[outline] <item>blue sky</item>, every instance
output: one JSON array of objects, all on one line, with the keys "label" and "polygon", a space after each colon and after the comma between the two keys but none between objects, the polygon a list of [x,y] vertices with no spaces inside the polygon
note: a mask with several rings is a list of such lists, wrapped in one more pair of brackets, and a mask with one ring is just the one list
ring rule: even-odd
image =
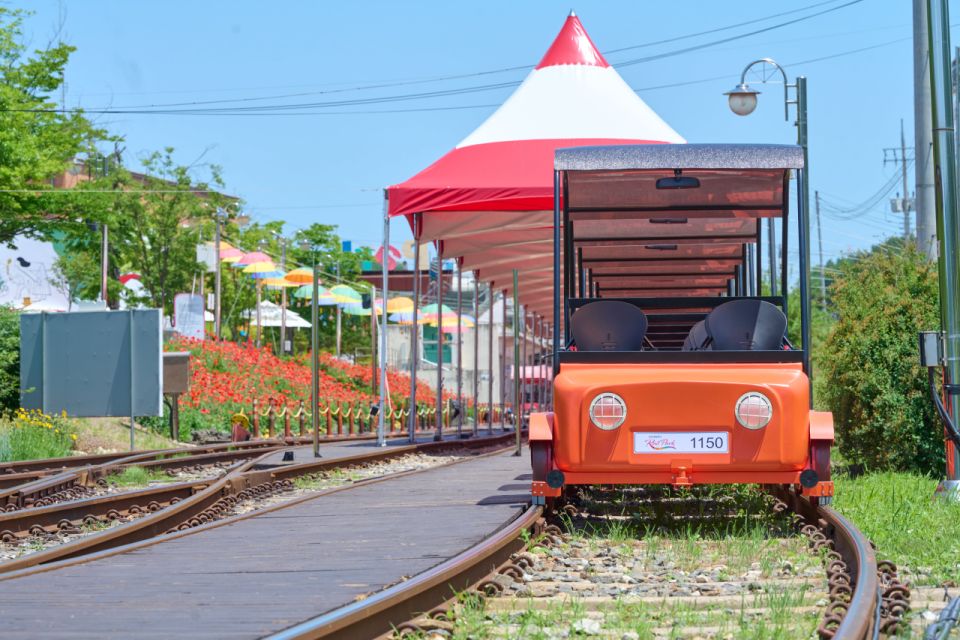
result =
[{"label": "blue sky", "polygon": [[[42,46],[63,23],[62,38],[78,48],[67,70],[66,106],[119,108],[244,98],[250,105],[330,101],[470,87],[523,80],[527,69],[439,82],[353,91],[357,85],[392,83],[536,64],[562,25],[572,3],[487,0],[480,2],[260,2],[248,0],[130,2],[126,0],[37,0],[11,3],[35,11],[25,30],[35,46]],[[872,196],[897,169],[883,163],[883,148],[898,146],[901,117],[912,145],[913,90],[910,1],[906,0],[865,0],[812,19],[681,54],[619,68],[622,76],[662,117],[691,142],[795,142],[795,128],[783,119],[781,86],[764,87],[756,113],[743,119],[730,113],[722,93],[734,85],[746,63],[763,56],[777,59],[791,75],[808,76],[811,182],[834,206],[856,205]],[[376,244],[381,237],[382,186],[405,180],[449,150],[486,118],[512,91],[509,87],[437,98],[332,108],[308,115],[101,115],[99,122],[124,137],[128,165],[152,150],[174,146],[180,163],[211,162],[222,166],[229,192],[244,198],[255,221],[286,220],[290,231],[317,222],[339,225],[341,235],[357,244]],[[845,0],[698,2],[591,2],[572,5],[600,50],[649,45],[607,56],[611,64],[729,38],[844,4]],[[883,198],[878,206],[853,221],[824,215],[823,251],[828,259],[900,231],[902,223]],[[710,34],[658,44],[649,43],[807,8],[798,12]],[[404,222],[392,226],[397,245],[409,234]],[[796,63],[869,47],[866,51],[803,64]],[[396,113],[397,109],[438,108],[443,110]]]}]

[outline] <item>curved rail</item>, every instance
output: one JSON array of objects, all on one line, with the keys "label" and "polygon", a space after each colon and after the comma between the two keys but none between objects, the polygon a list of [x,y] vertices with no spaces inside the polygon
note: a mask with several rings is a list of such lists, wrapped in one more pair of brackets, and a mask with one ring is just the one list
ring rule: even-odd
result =
[{"label": "curved rail", "polygon": [[502,529],[470,549],[402,583],[393,586],[365,599],[304,622],[268,637],[273,640],[310,640],[318,638],[341,638],[345,639],[372,638],[388,632],[395,626],[448,601],[456,592],[464,590],[480,581],[525,546],[521,533],[536,526],[542,515],[542,506],[532,506]]},{"label": "curved rail", "polygon": [[[525,546],[522,533],[541,526],[542,507],[530,507],[518,518],[474,547],[406,581],[388,588],[363,600],[328,612],[270,636],[271,640],[295,640],[373,638],[388,633],[403,624],[448,602],[456,593],[477,585],[483,586],[485,579]],[[777,490],[776,494],[796,513],[817,528],[820,541],[831,540],[835,551],[844,561],[852,581],[850,597],[845,604],[846,612],[837,626],[821,635],[839,640],[866,640],[874,637],[881,602],[876,558],[870,542],[850,521],[829,507],[813,505],[810,501],[791,492]]]},{"label": "curved rail", "polygon": [[[816,505],[793,492],[777,488],[772,493],[808,522],[818,527],[828,539],[833,541],[834,549],[846,564],[852,583],[852,591],[846,606],[846,611],[836,628],[832,630],[832,639],[837,640],[864,640],[875,636],[878,612],[882,602],[876,556],[870,541],[846,518],[831,508],[823,505]],[[821,626],[821,636],[826,636]]]},{"label": "curved rail", "polygon": [[833,531],[838,545],[838,552],[846,556],[856,578],[856,584],[845,616],[833,636],[834,640],[843,639],[857,640],[873,637],[880,599],[876,556],[869,540],[844,517],[829,507],[819,507],[818,511]]},{"label": "curved rail", "polygon": [[[184,530],[214,521],[222,511],[228,507],[227,502],[258,493],[260,487],[278,486],[291,478],[334,468],[385,460],[416,452],[443,450],[447,448],[477,448],[496,445],[508,441],[513,435],[508,433],[502,435],[465,440],[443,440],[391,447],[340,458],[314,460],[309,462],[266,469],[256,468],[266,458],[274,454],[277,449],[272,449],[252,460],[240,463],[220,478],[206,482],[204,486],[173,504],[131,522],[42,551],[0,563],[0,573],[8,573],[46,565],[59,561],[79,558],[118,547],[146,540],[175,529]],[[126,499],[123,494],[116,494],[115,499]]]}]

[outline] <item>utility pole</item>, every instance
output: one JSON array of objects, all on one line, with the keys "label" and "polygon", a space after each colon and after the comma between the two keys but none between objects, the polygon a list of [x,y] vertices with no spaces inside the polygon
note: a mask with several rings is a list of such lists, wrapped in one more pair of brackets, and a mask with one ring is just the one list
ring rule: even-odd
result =
[{"label": "utility pole", "polygon": [[818,238],[819,264],[821,291],[821,309],[826,312],[826,291],[822,243],[822,227],[820,213],[820,204],[819,191],[815,190],[815,209],[817,222]]},{"label": "utility pole", "polygon": [[104,222],[101,226],[101,299],[106,305],[108,302],[108,277],[109,261],[108,250],[109,246],[108,235],[108,225]]},{"label": "utility pole", "polygon": [[214,238],[215,250],[214,303],[214,322],[215,326],[214,331],[216,340],[219,341],[221,337],[221,230],[221,221],[223,213],[222,209],[218,208],[215,213],[215,240]]},{"label": "utility pole", "polygon": [[[960,383],[960,308],[957,303],[960,292],[960,207],[958,203],[954,125],[951,84],[949,13],[947,0],[927,0],[932,116],[933,159],[936,177],[935,202],[938,240],[940,247],[938,265],[940,296],[941,329],[944,334],[945,384]],[[943,493],[954,493],[960,485],[960,451],[948,440],[947,445],[947,477],[938,490]],[[960,415],[960,395],[946,392],[946,401],[950,414],[955,417]]]},{"label": "utility pole", "polygon": [[910,237],[910,217],[914,207],[913,199],[909,197],[907,166],[908,161],[913,161],[913,157],[908,158],[903,123],[901,118],[901,143],[899,148],[884,148],[884,166],[889,162],[900,166],[902,173],[902,198],[899,193],[897,198],[891,199],[891,211],[903,213],[903,236],[905,243]]},{"label": "utility pole", "polygon": [[931,98],[928,27],[926,0],[913,0],[913,48],[914,70],[914,116],[915,130],[914,155],[916,159],[915,168],[915,198],[916,224],[918,247],[931,260],[936,260],[938,255],[934,182],[933,144],[932,139],[933,132]]}]

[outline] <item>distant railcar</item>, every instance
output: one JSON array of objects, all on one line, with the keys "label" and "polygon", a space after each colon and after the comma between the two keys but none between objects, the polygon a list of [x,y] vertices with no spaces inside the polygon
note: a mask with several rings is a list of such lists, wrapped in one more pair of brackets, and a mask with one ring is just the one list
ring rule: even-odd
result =
[{"label": "distant railcar", "polygon": [[[650,145],[562,148],[555,157],[555,324],[562,329],[554,357],[553,412],[531,414],[530,433],[534,497],[539,503],[560,496],[565,486],[588,484],[665,484],[744,483],[792,485],[801,493],[821,502],[833,494],[829,459],[834,427],[831,413],[812,411],[809,352],[808,226],[799,188],[795,211],[788,207],[791,176],[802,179],[803,155],[800,147],[776,145]],[[789,239],[798,238],[801,335],[788,337],[787,307]],[[792,219],[798,235],[787,233]]]}]

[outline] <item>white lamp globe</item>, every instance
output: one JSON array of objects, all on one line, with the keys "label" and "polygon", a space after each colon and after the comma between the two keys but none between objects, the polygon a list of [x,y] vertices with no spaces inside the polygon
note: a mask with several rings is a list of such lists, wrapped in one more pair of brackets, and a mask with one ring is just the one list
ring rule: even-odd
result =
[{"label": "white lamp globe", "polygon": [[751,114],[755,109],[757,105],[757,95],[761,92],[751,89],[747,84],[740,84],[730,91],[725,93],[728,97],[730,109],[737,115],[744,116]]}]

